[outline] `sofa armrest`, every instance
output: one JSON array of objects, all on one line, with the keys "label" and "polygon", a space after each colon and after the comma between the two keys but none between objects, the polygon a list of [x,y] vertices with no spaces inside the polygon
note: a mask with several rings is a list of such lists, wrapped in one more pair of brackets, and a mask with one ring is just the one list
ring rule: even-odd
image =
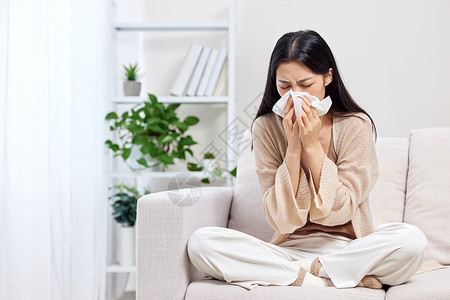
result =
[{"label": "sofa armrest", "polygon": [[227,227],[233,192],[233,187],[205,187],[196,189],[187,188],[175,191],[166,191],[145,195],[138,200],[137,217],[137,260],[136,295],[137,299],[184,299],[187,288],[190,282],[200,277],[200,274],[189,261],[186,248],[188,239],[196,229],[207,226],[214,226]]}]

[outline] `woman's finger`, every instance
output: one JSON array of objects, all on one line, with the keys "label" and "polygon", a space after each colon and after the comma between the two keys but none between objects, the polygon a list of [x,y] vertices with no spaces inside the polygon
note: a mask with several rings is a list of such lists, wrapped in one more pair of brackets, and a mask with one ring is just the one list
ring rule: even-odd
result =
[{"label": "woman's finger", "polygon": [[311,103],[309,99],[305,96],[301,96],[302,99],[305,103],[306,101],[306,104],[310,107],[311,107]]},{"label": "woman's finger", "polygon": [[304,110],[307,115],[309,120],[312,121],[314,117],[312,111],[312,109],[315,109],[311,107],[305,102],[304,101],[302,106]]},{"label": "woman's finger", "polygon": [[291,96],[289,96],[289,97],[286,104],[284,108],[284,116],[286,116],[288,112],[291,108],[292,106],[293,108],[293,101]]}]

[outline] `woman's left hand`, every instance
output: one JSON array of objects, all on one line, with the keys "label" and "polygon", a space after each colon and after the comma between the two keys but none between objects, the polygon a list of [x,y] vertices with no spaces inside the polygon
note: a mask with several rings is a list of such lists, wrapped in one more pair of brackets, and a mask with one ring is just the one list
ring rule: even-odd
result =
[{"label": "woman's left hand", "polygon": [[302,112],[300,120],[300,132],[302,140],[302,145],[307,155],[321,148],[319,137],[322,122],[315,108],[311,106],[311,102],[306,97],[302,96]]}]

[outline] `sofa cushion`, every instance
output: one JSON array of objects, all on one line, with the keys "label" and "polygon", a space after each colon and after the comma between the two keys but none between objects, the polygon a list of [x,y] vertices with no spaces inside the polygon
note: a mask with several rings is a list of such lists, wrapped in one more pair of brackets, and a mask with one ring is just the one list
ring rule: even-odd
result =
[{"label": "sofa cushion", "polygon": [[185,298],[186,300],[201,299],[214,299],[218,300],[240,299],[270,300],[277,299],[289,300],[308,299],[313,300],[318,299],[349,300],[353,299],[357,300],[362,299],[385,299],[385,294],[384,290],[377,290],[365,288],[337,289],[333,287],[320,288],[314,287],[272,286],[257,286],[250,290],[220,281],[211,279],[192,282],[189,286]]},{"label": "sofa cushion", "polygon": [[403,222],[403,218],[406,194],[406,184],[408,169],[408,162],[409,138],[379,138],[375,144],[379,168],[379,176],[376,184],[369,197],[369,200],[373,218],[374,227],[384,223],[393,222]]},{"label": "sofa cushion", "polygon": [[450,280],[450,268],[446,268],[428,272],[413,276],[410,280],[403,284],[398,286],[390,287],[386,294],[386,300],[402,300],[406,299],[411,300],[436,299],[450,299],[450,286],[448,283]]},{"label": "sofa cushion", "polygon": [[263,213],[262,202],[263,197],[255,169],[254,153],[251,149],[251,132],[247,129],[244,133],[241,140],[237,170],[237,175],[234,189],[232,205],[230,211],[230,217],[228,227],[251,235],[261,239],[267,242],[272,238],[274,231],[268,223]]},{"label": "sofa cushion", "polygon": [[450,208],[450,128],[426,128],[411,131],[409,157],[409,169],[407,183],[407,191],[404,221],[417,226],[423,231],[428,240],[428,244],[426,252],[425,259],[435,259],[440,263],[446,265],[450,265],[450,228],[449,224]]}]

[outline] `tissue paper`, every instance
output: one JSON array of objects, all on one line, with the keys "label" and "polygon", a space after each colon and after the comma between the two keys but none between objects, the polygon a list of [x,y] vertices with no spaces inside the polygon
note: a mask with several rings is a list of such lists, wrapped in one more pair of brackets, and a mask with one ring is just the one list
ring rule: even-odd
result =
[{"label": "tissue paper", "polygon": [[329,110],[331,106],[332,102],[330,97],[328,96],[322,100],[320,100],[316,97],[309,94],[305,92],[295,92],[290,90],[282,96],[274,105],[272,111],[278,115],[284,118],[284,107],[286,106],[289,96],[293,96],[292,97],[294,101],[294,106],[295,114],[301,114],[302,99],[298,97],[305,96],[311,102],[311,106],[315,108],[319,116],[325,115]]}]

